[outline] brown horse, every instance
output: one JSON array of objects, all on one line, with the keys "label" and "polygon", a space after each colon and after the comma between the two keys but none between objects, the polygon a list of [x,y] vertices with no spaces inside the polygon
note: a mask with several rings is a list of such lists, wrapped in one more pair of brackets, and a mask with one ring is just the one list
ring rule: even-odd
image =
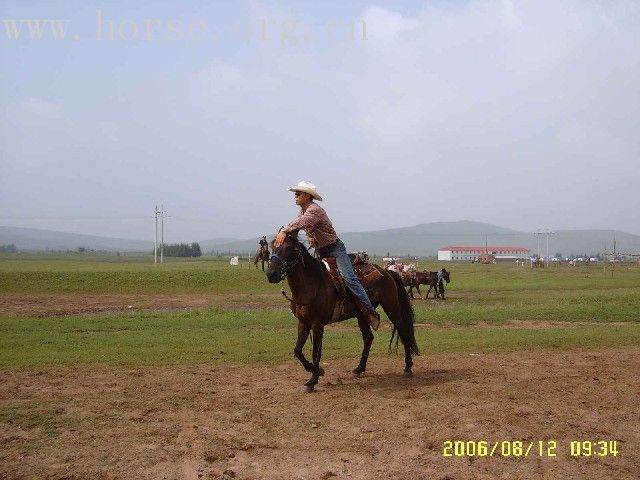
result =
[{"label": "brown horse", "polygon": [[408,294],[412,300],[414,297],[413,292],[413,288],[416,288],[418,294],[421,299],[421,293],[419,287],[421,284],[426,285],[431,285],[432,280],[431,275],[432,272],[410,272],[405,274],[401,274],[402,281],[405,287],[409,287]]},{"label": "brown horse", "polygon": [[436,300],[439,297],[445,299],[444,292],[445,294],[444,282],[449,285],[450,281],[450,272],[443,268],[442,270],[442,279],[438,282],[438,272],[424,272],[428,277],[429,284],[429,289],[425,295],[425,299],[427,298],[432,289],[435,289],[435,296]]},{"label": "brown horse", "polygon": [[[271,284],[287,279],[292,295],[290,302],[291,310],[298,320],[298,336],[293,355],[298,358],[305,370],[311,373],[311,377],[305,385],[306,392],[312,392],[324,370],[320,365],[324,327],[330,323],[356,317],[363,339],[364,346],[358,366],[352,372],[357,376],[366,371],[367,360],[374,337],[366,317],[358,307],[350,294],[346,297],[339,316],[333,319],[334,309],[339,301],[337,292],[329,273],[322,263],[310,255],[306,248],[298,240],[296,234],[288,234],[282,245],[273,251],[270,264],[266,275]],[[412,354],[420,354],[415,339],[413,309],[399,277],[396,273],[387,271],[376,265],[376,269],[381,273],[381,277],[371,285],[363,284],[369,295],[374,307],[381,306],[393,324],[404,346],[405,354],[404,376],[412,376]],[[303,347],[312,332],[312,362],[307,361],[303,353]]]},{"label": "brown horse", "polygon": [[260,246],[256,251],[254,259],[254,265],[257,270],[257,264],[260,260],[262,263],[262,271],[265,271],[265,262],[267,263],[267,267],[269,266],[270,258],[270,252],[267,246]]}]

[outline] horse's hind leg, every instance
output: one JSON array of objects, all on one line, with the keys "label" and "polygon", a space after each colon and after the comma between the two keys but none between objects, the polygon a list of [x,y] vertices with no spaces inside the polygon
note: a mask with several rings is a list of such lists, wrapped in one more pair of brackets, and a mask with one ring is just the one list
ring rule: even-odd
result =
[{"label": "horse's hind leg", "polygon": [[419,282],[416,286],[416,288],[419,298],[423,298],[421,296],[421,294],[419,286]]},{"label": "horse's hind leg", "polygon": [[358,324],[362,334],[364,344],[359,364],[352,372],[356,376],[366,371],[366,366],[370,350],[373,340],[374,336],[372,332],[368,321],[358,316]]}]

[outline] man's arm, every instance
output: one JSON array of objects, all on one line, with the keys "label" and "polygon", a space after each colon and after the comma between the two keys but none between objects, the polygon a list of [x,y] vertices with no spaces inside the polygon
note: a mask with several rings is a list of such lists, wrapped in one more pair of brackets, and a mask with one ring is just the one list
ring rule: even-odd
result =
[{"label": "man's arm", "polygon": [[278,233],[275,239],[274,246],[277,248],[283,243],[285,238],[288,233],[298,230],[307,230],[312,227],[317,223],[318,219],[314,208],[310,206],[305,212],[301,214]]},{"label": "man's arm", "polygon": [[282,230],[286,233],[290,233],[297,230],[306,230],[311,227],[312,227],[317,223],[318,219],[314,208],[310,206],[304,213],[300,215]]}]

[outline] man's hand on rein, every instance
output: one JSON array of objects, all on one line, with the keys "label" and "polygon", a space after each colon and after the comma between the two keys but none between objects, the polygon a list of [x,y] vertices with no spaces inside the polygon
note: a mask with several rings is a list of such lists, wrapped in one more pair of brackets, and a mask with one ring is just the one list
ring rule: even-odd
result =
[{"label": "man's hand on rein", "polygon": [[274,242],[274,246],[275,248],[279,248],[282,244],[284,241],[286,237],[286,233],[282,231],[276,235]]}]

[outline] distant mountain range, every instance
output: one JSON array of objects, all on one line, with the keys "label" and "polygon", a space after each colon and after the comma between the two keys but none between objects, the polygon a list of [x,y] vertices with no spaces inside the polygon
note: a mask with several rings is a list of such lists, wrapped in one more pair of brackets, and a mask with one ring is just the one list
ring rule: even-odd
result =
[{"label": "distant mountain range", "polygon": [[[452,222],[439,222],[399,228],[367,232],[346,232],[338,234],[350,251],[365,250],[371,254],[384,255],[388,253],[397,256],[413,255],[422,256],[436,255],[438,249],[445,246],[484,246],[485,242],[494,246],[515,246],[529,248],[533,254],[537,252],[539,240],[541,254],[546,253],[546,237],[484,223],[469,221]],[[151,251],[154,242],[65,233],[35,229],[0,226],[0,245],[11,244],[22,250],[74,250],[80,247],[97,250],[118,251]],[[615,236],[617,251],[629,253],[640,253],[640,236],[614,230],[557,230],[549,238],[549,254],[593,254],[612,249]],[[223,238],[198,241],[205,254],[214,250],[221,253],[253,253],[259,240],[258,236],[246,240]]]},{"label": "distant mountain range", "polygon": [[[338,234],[350,251],[364,250],[371,254],[402,256],[410,255],[421,256],[435,256],[440,248],[446,246],[484,246],[485,242],[493,246],[515,246],[529,248],[533,254],[538,251],[538,240],[540,244],[540,254],[546,254],[546,239],[543,235],[539,237],[530,232],[524,232],[484,223],[469,221],[457,221],[455,222],[436,222],[406,227],[366,232],[346,232]],[[616,250],[628,253],[640,253],[640,236],[614,230],[557,230],[549,238],[549,253],[553,255],[558,252],[564,255],[575,254],[594,254],[612,249],[614,236],[616,240]],[[253,253],[259,238],[254,239],[213,244],[212,248],[219,252]]]},{"label": "distant mountain range", "polygon": [[15,227],[0,226],[0,245],[13,244],[20,250],[34,250],[38,251],[51,250],[75,250],[79,247],[97,250],[126,252],[127,251],[152,251],[154,242],[96,236],[61,232],[39,229]]}]

